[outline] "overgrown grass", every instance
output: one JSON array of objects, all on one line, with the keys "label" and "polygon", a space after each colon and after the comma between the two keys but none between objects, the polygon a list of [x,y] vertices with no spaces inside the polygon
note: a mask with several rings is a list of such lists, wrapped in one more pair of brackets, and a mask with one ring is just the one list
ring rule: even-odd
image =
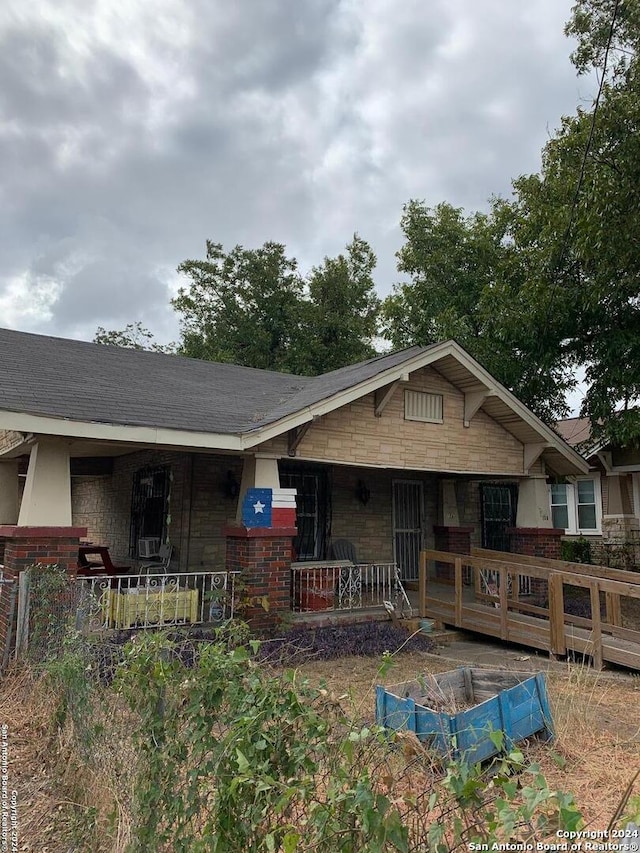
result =
[{"label": "overgrown grass", "polygon": [[[620,766],[633,770],[628,747],[626,764],[620,763],[623,745],[606,760],[602,753],[602,716],[613,703],[622,702],[616,683],[583,667],[568,666],[566,672],[552,677],[550,690],[558,739],[552,747],[535,742],[488,770],[443,765],[410,733],[390,741],[371,726],[373,692],[363,696],[376,681],[397,681],[425,666],[426,655],[328,661],[322,666],[335,676],[325,685],[309,685],[301,672],[256,662],[248,637],[219,635],[212,640],[195,642],[164,635],[138,637],[132,644],[100,650],[76,636],[67,640],[62,655],[47,664],[46,672],[14,671],[2,686],[0,713],[13,719],[11,736],[21,805],[21,832],[27,851],[121,853],[134,850],[295,851],[385,851],[464,850],[472,840],[529,838],[554,840],[557,820],[576,827],[579,818],[568,796],[553,794],[570,780],[561,763],[592,774],[617,774],[617,796],[621,792]],[[599,797],[601,810],[595,828],[603,829],[616,806],[586,782],[577,801]],[[100,662],[108,661],[109,676],[121,661],[115,684],[105,677]],[[544,765],[549,786],[534,765]],[[334,678],[344,668],[343,680]]]}]

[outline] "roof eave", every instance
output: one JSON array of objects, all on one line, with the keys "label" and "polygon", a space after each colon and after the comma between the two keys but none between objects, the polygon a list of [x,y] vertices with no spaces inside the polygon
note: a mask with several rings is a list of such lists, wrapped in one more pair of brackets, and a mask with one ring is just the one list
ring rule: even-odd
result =
[{"label": "roof eave", "polygon": [[208,433],[147,426],[127,425],[76,420],[10,411],[0,411],[0,429],[13,430],[40,435],[49,435],[58,437],[97,440],[148,446],[159,445],[167,447],[236,451],[242,450],[242,441],[240,435],[232,434]]}]

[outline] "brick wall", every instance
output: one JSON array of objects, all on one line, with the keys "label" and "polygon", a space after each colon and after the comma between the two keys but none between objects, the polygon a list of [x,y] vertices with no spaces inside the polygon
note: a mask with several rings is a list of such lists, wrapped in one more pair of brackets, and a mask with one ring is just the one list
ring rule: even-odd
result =
[{"label": "brick wall", "polygon": [[[444,421],[441,425],[404,420],[404,393],[399,388],[379,419],[374,416],[374,395],[370,394],[323,417],[311,426],[298,447],[297,458],[320,461],[335,461],[353,464],[374,464],[411,470],[523,474],[523,445],[484,412],[478,412],[467,429],[463,424],[464,395],[430,367],[412,374],[408,389],[443,394]],[[260,450],[288,453],[286,437],[282,436],[260,446]]]},{"label": "brick wall", "polygon": [[14,539],[8,538],[5,543],[4,562],[6,572],[15,575],[32,565],[58,565],[66,568],[73,572],[77,569],[79,535],[63,537],[50,537],[44,536]]},{"label": "brick wall", "polygon": [[[334,466],[332,474],[332,517],[331,540],[348,539],[354,543],[358,559],[364,562],[391,562],[393,558],[393,517],[392,496],[394,479],[414,479],[423,483],[424,505],[422,528],[425,547],[433,547],[433,526],[436,520],[437,490],[437,478],[433,475],[401,471],[392,471]],[[369,502],[364,507],[355,495],[359,480],[365,483],[371,494]]]},{"label": "brick wall", "polygon": [[228,471],[232,471],[236,481],[240,483],[242,472],[242,460],[231,456],[226,457],[198,455],[194,457],[192,499],[190,525],[190,539],[188,549],[188,564],[194,570],[224,569],[226,556],[223,528],[235,517],[237,500],[225,497],[224,486]]},{"label": "brick wall", "polygon": [[511,552],[554,559],[560,559],[560,544],[565,530],[550,528],[512,528],[510,532],[512,540]]},{"label": "brick wall", "polygon": [[[225,529],[226,541],[226,562],[228,571],[237,571],[241,573],[238,589],[241,615],[255,630],[276,626],[283,616],[291,610],[291,557],[292,541],[295,531],[256,528],[250,529],[229,527]],[[264,608],[257,599],[265,598],[268,602],[268,609]]]}]

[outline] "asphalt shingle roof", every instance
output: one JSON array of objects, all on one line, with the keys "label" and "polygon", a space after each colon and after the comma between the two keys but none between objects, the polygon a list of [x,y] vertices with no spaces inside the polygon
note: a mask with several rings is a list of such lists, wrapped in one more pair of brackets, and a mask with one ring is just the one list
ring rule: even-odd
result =
[{"label": "asphalt shingle roof", "polygon": [[187,358],[0,329],[0,410],[93,422],[228,434],[244,433],[273,422],[362,382],[417,355],[426,349],[417,347],[379,357],[316,377],[306,377]]}]

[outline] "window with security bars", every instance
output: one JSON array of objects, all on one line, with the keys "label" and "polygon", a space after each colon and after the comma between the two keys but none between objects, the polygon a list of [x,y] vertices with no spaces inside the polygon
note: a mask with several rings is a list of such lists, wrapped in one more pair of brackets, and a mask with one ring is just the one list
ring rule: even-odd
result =
[{"label": "window with security bars", "polygon": [[404,414],[405,420],[411,420],[432,423],[443,423],[443,395],[417,391],[405,390],[404,397]]},{"label": "window with security bars", "polygon": [[158,539],[161,543],[165,541],[171,476],[169,467],[162,467],[141,469],[134,474],[132,497],[130,535],[130,556],[138,557],[138,544],[141,539]]},{"label": "window with security bars", "polygon": [[481,502],[482,546],[492,550],[509,551],[511,546],[510,528],[515,527],[516,521],[518,486],[511,483],[484,483],[480,485]]}]

